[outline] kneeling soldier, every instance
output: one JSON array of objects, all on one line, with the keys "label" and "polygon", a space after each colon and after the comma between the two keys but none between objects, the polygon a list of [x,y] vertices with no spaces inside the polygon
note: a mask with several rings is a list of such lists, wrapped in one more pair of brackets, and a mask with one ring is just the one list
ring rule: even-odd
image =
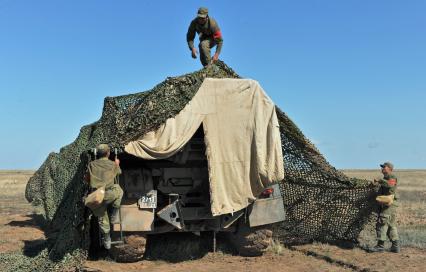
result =
[{"label": "kneeling soldier", "polygon": [[[119,210],[123,193],[123,191],[117,183],[115,182],[118,175],[121,174],[120,161],[116,158],[114,162],[109,160],[110,152],[110,147],[106,144],[100,144],[97,148],[98,159],[91,162],[90,163],[88,168],[90,176],[90,187],[93,189],[97,189],[103,187],[105,188],[105,195],[102,204],[98,207],[92,210],[94,214],[98,219],[100,230],[102,234],[102,241],[105,248],[110,249],[111,248],[110,227],[110,223],[119,223]],[[112,206],[111,220],[109,219],[108,210]]]},{"label": "kneeling soldier", "polygon": [[396,209],[398,205],[398,197],[396,193],[397,185],[397,177],[392,173],[393,169],[393,164],[389,162],[385,162],[384,164],[381,164],[381,171],[384,176],[382,179],[375,179],[375,182],[379,184],[380,186],[378,193],[379,196],[376,198],[379,204],[379,213],[376,225],[377,238],[378,240],[377,245],[370,250],[373,252],[381,252],[385,251],[384,244],[388,236],[392,243],[391,252],[398,253],[400,252],[399,238],[397,229],[396,218]]}]

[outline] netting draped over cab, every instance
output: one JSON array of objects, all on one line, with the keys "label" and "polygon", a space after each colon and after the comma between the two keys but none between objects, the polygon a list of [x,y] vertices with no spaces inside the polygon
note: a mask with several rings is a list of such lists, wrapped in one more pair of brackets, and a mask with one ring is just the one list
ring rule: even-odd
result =
[{"label": "netting draped over cab", "polygon": [[[103,112],[99,121],[81,128],[80,134],[73,143],[62,148],[59,153],[51,153],[29,182],[26,189],[26,198],[41,210],[48,223],[46,230],[49,243],[49,259],[60,259],[68,253],[87,250],[89,245],[87,212],[81,200],[87,189],[83,181],[87,159],[85,152],[101,143],[108,143],[112,146],[120,148],[144,134],[157,128],[169,118],[179,113],[192,98],[206,77],[217,78],[240,78],[235,72],[220,61],[214,65],[183,76],[168,78],[150,91],[122,96],[105,98]],[[280,237],[287,240],[297,236],[309,240],[319,240],[323,241],[346,240],[355,241],[369,218],[374,205],[371,199],[375,189],[366,182],[350,179],[329,165],[323,157],[303,135],[296,126],[282,111],[277,108],[277,114],[279,119],[286,177],[281,185],[287,216],[287,220],[278,227]]]}]

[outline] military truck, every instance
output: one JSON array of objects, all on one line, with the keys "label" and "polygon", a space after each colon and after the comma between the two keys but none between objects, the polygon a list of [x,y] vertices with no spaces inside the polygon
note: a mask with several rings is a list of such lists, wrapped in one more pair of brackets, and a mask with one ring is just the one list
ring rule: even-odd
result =
[{"label": "military truck", "polygon": [[[120,213],[121,223],[112,225],[112,246],[110,253],[119,262],[130,262],[139,260],[143,257],[148,234],[155,242],[155,234],[171,232],[179,233],[190,232],[197,234],[208,232],[215,234],[219,232],[224,232],[230,242],[242,256],[257,256],[262,254],[272,241],[272,231],[271,224],[283,221],[285,216],[283,202],[278,184],[266,188],[257,198],[254,202],[243,209],[235,212],[218,216],[213,216],[210,207],[209,178],[205,144],[203,130],[200,128],[186,145],[176,154],[166,159],[158,160],[144,160],[123,152],[117,154],[121,162],[122,174],[119,179],[120,185],[124,192]],[[96,234],[91,235],[96,238]]]},{"label": "military truck", "polygon": [[159,127],[146,131],[131,141],[127,142],[118,156],[121,161],[122,174],[119,182],[125,193],[120,210],[121,222],[112,226],[117,241],[110,252],[119,260],[130,254],[140,259],[144,251],[142,245],[146,236],[170,232],[215,233],[224,232],[241,255],[250,256],[260,255],[271,243],[272,232],[271,224],[284,220],[284,209],[279,187],[273,183],[284,180],[284,169],[280,128],[274,104],[257,81],[249,79],[206,78],[196,93],[180,112],[164,121]]}]

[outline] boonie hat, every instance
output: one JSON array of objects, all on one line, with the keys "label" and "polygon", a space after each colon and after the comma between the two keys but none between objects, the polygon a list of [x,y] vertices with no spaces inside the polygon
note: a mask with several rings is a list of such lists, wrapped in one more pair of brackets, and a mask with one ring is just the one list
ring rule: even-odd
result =
[{"label": "boonie hat", "polygon": [[382,164],[380,164],[381,169],[382,168],[383,168],[387,166],[388,167],[391,169],[395,168],[394,167],[394,165],[390,162],[386,162]]},{"label": "boonie hat", "polygon": [[204,18],[206,18],[208,14],[208,9],[204,7],[200,7],[198,10],[197,17]]}]

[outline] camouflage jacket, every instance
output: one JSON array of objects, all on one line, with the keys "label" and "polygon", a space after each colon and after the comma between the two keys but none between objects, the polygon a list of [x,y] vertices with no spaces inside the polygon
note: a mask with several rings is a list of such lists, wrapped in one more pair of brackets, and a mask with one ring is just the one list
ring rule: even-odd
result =
[{"label": "camouflage jacket", "polygon": [[89,167],[88,168],[90,176],[90,187],[96,189],[103,186],[107,189],[113,185],[117,175],[121,174],[121,170],[119,166],[114,162],[105,157],[93,161],[89,163]]},{"label": "camouflage jacket", "polygon": [[397,185],[398,181],[396,176],[393,174],[389,174],[391,175],[385,175],[379,182],[380,187],[378,193],[380,195],[394,195],[394,199],[397,200],[398,198],[396,190],[397,190]]},{"label": "camouflage jacket", "polygon": [[190,50],[194,49],[194,42],[195,34],[197,33],[199,37],[200,41],[207,39],[214,39],[215,43],[217,44],[216,53],[220,53],[223,44],[223,40],[221,32],[216,20],[210,17],[207,17],[207,22],[203,25],[199,24],[196,18],[192,20],[189,26],[187,33],[187,42]]}]

